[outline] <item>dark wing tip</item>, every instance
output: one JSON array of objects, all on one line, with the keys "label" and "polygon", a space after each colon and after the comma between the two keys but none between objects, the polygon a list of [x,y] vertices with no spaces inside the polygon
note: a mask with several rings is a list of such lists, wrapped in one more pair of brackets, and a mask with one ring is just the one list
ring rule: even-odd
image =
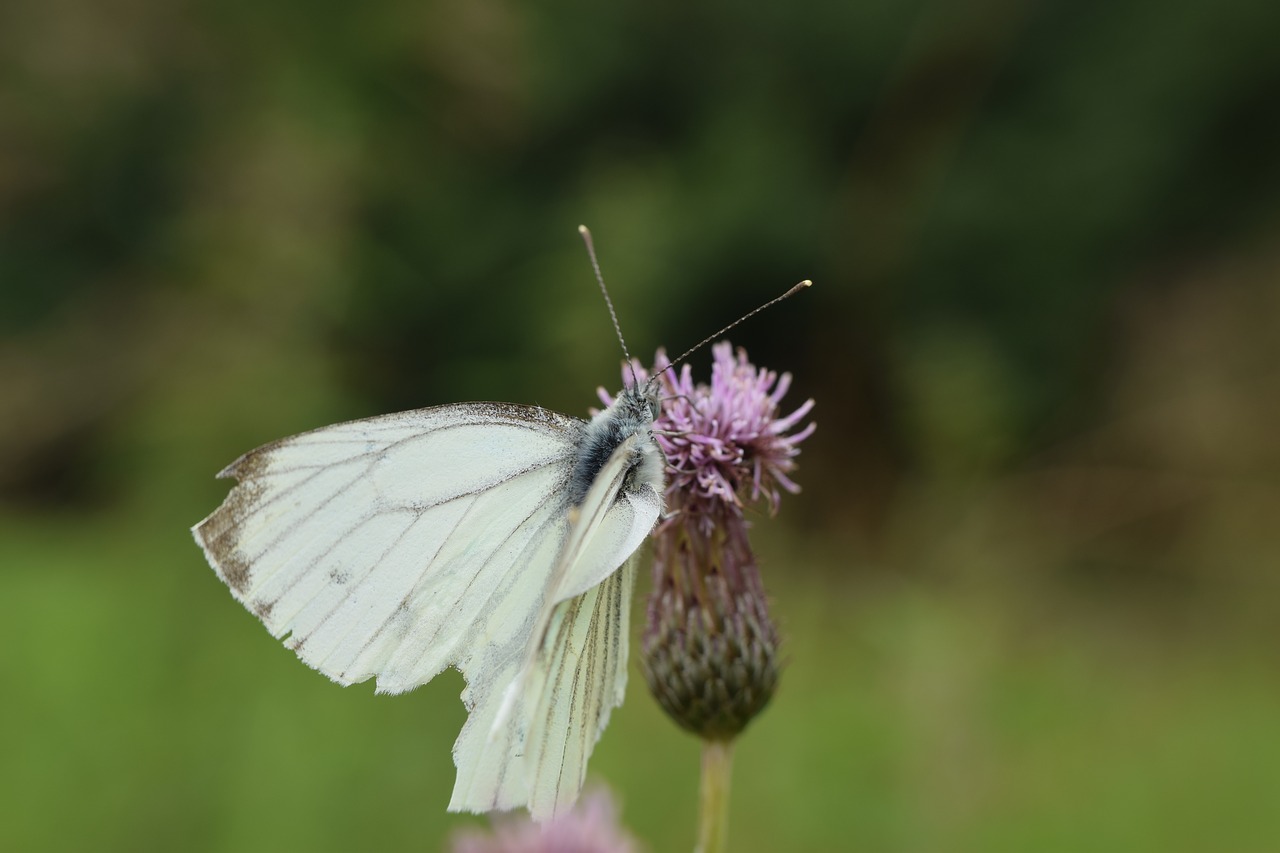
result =
[{"label": "dark wing tip", "polygon": [[216,476],[220,479],[234,478],[241,481],[252,479],[265,471],[269,464],[271,452],[275,447],[274,443],[245,453],[221,470]]},{"label": "dark wing tip", "polygon": [[249,563],[241,556],[234,543],[234,537],[230,535],[236,526],[233,514],[225,503],[208,517],[192,528],[193,536],[202,549],[208,562],[218,576],[237,593],[243,596],[248,587],[251,572]]}]

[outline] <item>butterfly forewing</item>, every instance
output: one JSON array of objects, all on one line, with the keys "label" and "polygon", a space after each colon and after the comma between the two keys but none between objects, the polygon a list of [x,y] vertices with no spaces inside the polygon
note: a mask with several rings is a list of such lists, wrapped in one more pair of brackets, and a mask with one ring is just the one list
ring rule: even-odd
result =
[{"label": "butterfly forewing", "polygon": [[305,662],[345,685],[377,676],[381,692],[402,692],[424,682],[451,663],[470,676],[465,636],[493,624],[493,613],[502,612],[512,627],[535,618],[566,527],[565,508],[548,499],[568,475],[581,422],[539,409],[498,404],[467,404],[428,409],[337,425],[277,442],[247,454],[223,472],[241,480],[221,507],[194,530],[213,567],[245,605],[260,616],[274,636],[285,637]]}]

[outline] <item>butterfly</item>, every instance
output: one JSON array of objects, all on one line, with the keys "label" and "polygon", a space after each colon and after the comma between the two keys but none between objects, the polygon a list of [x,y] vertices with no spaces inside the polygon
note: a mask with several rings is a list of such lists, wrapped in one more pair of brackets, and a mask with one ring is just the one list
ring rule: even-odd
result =
[{"label": "butterfly", "polygon": [[[663,513],[664,459],[653,429],[661,407],[656,375],[643,384],[633,380],[609,407],[585,421],[533,406],[499,403],[462,403],[391,414],[329,426],[264,445],[240,457],[217,476],[238,481],[219,508],[191,529],[211,566],[233,595],[306,663],[343,686],[375,679],[377,693],[400,694],[429,681],[450,665],[463,673],[468,717],[452,751],[458,774],[448,810],[482,812],[526,806],[535,819],[546,820],[573,804],[583,784],[588,757],[625,691],[630,610],[636,552]],[[586,227],[581,230],[603,291],[604,285]]]}]

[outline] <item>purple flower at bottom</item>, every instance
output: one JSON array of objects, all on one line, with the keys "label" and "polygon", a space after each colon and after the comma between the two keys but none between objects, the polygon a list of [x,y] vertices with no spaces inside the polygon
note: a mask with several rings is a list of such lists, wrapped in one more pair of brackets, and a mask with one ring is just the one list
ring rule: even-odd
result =
[{"label": "purple flower at bottom", "polygon": [[639,849],[635,841],[620,825],[616,807],[607,789],[597,789],[582,796],[572,809],[542,824],[537,823],[526,815],[495,818],[492,832],[472,828],[454,834],[451,847],[452,853],[636,853]]},{"label": "purple flower at bottom", "polygon": [[[782,490],[795,493],[799,488],[790,478],[801,441],[813,434],[815,423],[788,434],[813,409],[812,399],[785,416],[778,408],[792,378],[753,366],[742,351],[725,342],[714,345],[711,384],[694,383],[688,364],[675,376],[661,350],[654,363],[665,393],[655,429],[667,462],[667,515],[655,535],[654,589],[650,596],[640,661],[651,692],[675,722],[707,740],[732,740],[770,700],[778,681],[778,635],[769,615],[762,581],[748,538],[744,502],[762,501],[776,513]],[[650,374],[636,366],[637,381],[644,382]]]}]

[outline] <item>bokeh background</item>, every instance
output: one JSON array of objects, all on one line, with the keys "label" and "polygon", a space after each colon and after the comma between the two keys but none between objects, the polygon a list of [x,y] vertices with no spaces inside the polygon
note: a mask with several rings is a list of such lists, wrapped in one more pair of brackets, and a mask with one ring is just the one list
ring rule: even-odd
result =
[{"label": "bokeh background", "polygon": [[[739,744],[730,834],[736,851],[1259,851],[1280,849],[1280,117],[1280,7],[1266,0],[1077,2],[889,0],[817,3],[236,0],[9,0],[0,7],[0,842],[3,850],[436,850],[477,818],[444,814],[453,774],[448,750],[463,718],[456,673],[405,697],[374,697],[369,684],[342,690],[300,664],[227,595],[186,532],[226,494],[213,474],[240,453],[268,440],[342,419],[467,399],[514,400],[584,415],[599,385],[617,387],[619,352],[574,227],[590,223],[632,350],[680,349],[804,277],[818,285],[732,333],[758,363],[795,374],[792,406],[814,396],[819,429],[800,457],[803,490],[754,533],[790,661],[777,698]],[[624,821],[654,852],[692,848],[699,747],[663,718],[636,673],[590,768],[619,795]]]}]

